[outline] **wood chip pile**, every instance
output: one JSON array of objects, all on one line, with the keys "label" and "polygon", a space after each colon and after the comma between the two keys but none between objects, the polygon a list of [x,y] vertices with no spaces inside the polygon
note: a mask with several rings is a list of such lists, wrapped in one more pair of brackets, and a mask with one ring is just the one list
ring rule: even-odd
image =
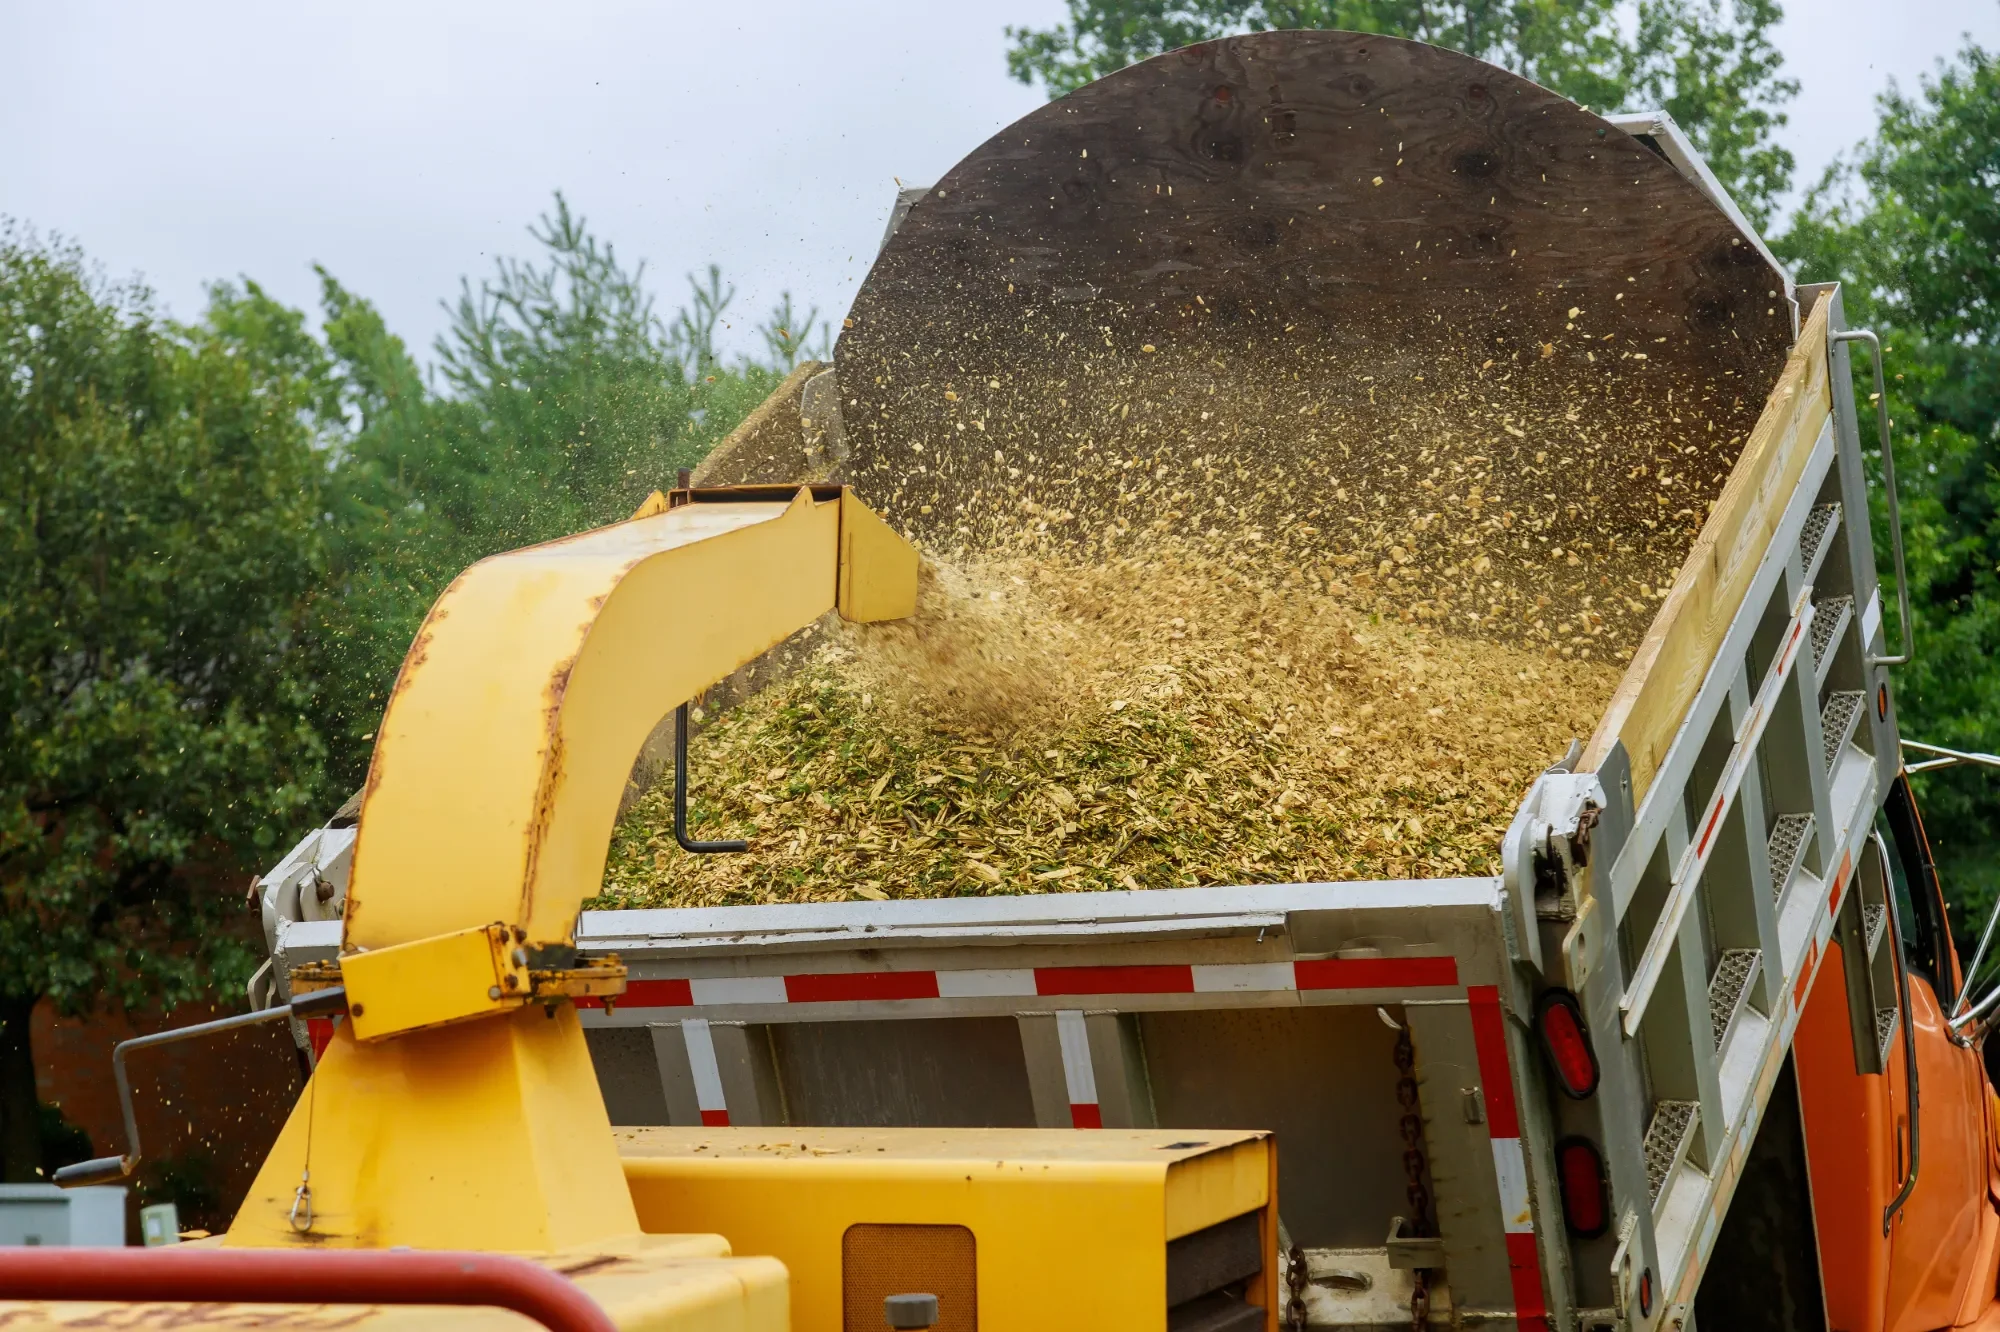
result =
[{"label": "wood chip pile", "polygon": [[875,627],[824,621],[806,664],[712,719],[691,738],[692,836],[749,838],[748,855],[688,856],[673,843],[671,778],[641,799],[616,831],[600,906],[683,906],[1498,873],[1498,843],[1532,777],[1589,732],[1619,676],[1617,663],[1444,633],[1437,625],[1382,616],[1357,598],[1334,566],[1273,571],[1252,546],[1212,536],[1089,561],[1050,552],[972,555],[928,567],[917,618]]}]

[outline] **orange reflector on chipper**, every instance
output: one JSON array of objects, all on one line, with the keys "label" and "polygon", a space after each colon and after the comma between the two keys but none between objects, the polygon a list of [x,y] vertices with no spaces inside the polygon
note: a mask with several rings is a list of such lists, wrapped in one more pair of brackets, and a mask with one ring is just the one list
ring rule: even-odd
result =
[{"label": "orange reflector on chipper", "polygon": [[1603,1159],[1594,1143],[1580,1136],[1571,1136],[1558,1141],[1556,1148],[1556,1162],[1565,1220],[1570,1231],[1579,1237],[1594,1238],[1604,1233],[1608,1225],[1609,1212]]},{"label": "orange reflector on chipper", "polygon": [[1578,1002],[1572,993],[1563,989],[1550,989],[1542,994],[1537,1003],[1537,1028],[1552,1071],[1563,1092],[1573,1099],[1584,1099],[1594,1094],[1599,1082],[1599,1067]]}]

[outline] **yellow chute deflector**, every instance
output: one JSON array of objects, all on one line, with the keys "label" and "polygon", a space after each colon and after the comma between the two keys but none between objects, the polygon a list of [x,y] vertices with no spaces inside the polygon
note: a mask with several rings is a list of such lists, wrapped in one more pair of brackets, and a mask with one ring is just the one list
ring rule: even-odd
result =
[{"label": "yellow chute deflector", "polygon": [[838,487],[675,492],[671,506],[654,499],[631,521],[484,560],[464,572],[437,601],[411,648],[384,717],[365,788],[344,929],[342,970],[361,1040],[477,1014],[490,1002],[508,1006],[528,1000],[525,957],[541,945],[569,943],[581,903],[598,889],[621,791],[646,737],[662,715],[833,608],[855,621],[899,618],[914,610],[917,554],[881,520]]},{"label": "yellow chute deflector", "polygon": [[293,984],[345,984],[349,1009],[229,1230],[229,1246],[395,1246],[545,1252],[637,1235],[638,1225],[573,1004],[545,985],[551,966],[560,974],[581,902],[598,887],[622,786],[651,727],[669,710],[834,608],[853,621],[898,618],[915,609],[917,552],[839,486],[680,492],[650,500],[632,521],[489,559],[465,571],[437,601],[411,649],[385,714],[364,795],[338,977],[294,975]]}]

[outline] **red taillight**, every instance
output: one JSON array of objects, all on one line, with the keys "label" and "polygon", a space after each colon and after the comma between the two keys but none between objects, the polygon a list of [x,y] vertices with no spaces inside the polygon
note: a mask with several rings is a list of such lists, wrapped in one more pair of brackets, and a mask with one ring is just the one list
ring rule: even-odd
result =
[{"label": "red taillight", "polygon": [[1577,1000],[1568,990],[1552,989],[1543,993],[1537,1003],[1537,1028],[1551,1068],[1562,1091],[1572,1099],[1584,1099],[1594,1094],[1599,1082],[1599,1068]]},{"label": "red taillight", "polygon": [[1572,1136],[1560,1140],[1555,1147],[1556,1163],[1565,1220],[1570,1231],[1579,1237],[1593,1238],[1603,1234],[1608,1226],[1609,1212],[1603,1160],[1596,1146],[1587,1138]]}]

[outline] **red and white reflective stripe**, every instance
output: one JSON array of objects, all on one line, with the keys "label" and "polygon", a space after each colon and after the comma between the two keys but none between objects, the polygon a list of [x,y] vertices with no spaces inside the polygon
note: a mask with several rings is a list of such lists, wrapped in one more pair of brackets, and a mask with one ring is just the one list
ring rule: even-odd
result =
[{"label": "red and white reflective stripe", "polygon": [[1506,1043],[1505,1022],[1496,985],[1477,985],[1466,988],[1501,1206],[1517,1327],[1522,1332],[1544,1332],[1549,1327],[1512,1075]]},{"label": "red and white reflective stripe", "polygon": [[691,1071],[701,1123],[706,1126],[728,1126],[730,1121],[710,1025],[706,1019],[686,1019],[680,1024]]},{"label": "red and white reflective stripe", "polygon": [[[1020,998],[1457,988],[1456,960],[1447,955],[1395,958],[1329,958],[1286,963],[1129,965],[992,969],[811,973],[766,977],[656,978],[633,981],[617,1003],[626,1008],[803,1004],[967,998]],[[1517,1332],[1550,1332],[1503,1013],[1497,986],[1475,985],[1466,988],[1499,1196]],[[1057,1034],[1073,1128],[1102,1128],[1101,1108],[1084,1010],[1057,1009]],[[703,1124],[725,1126],[730,1123],[709,1021],[688,1017],[680,1022]]]},{"label": "red and white reflective stripe", "polygon": [[1061,1010],[1056,1013],[1057,1031],[1071,1117],[1072,1127],[1080,1129],[1100,1129],[1102,1125],[1099,1097],[1089,1046],[1085,1014],[1078,1010]]},{"label": "red and white reflective stripe", "polygon": [[625,1009],[748,1006],[929,1000],[1171,994],[1312,992],[1359,989],[1447,988],[1458,985],[1456,961],[1449,955],[1394,958],[1333,958],[1281,963],[1077,966],[1007,969],[833,972],[754,977],[636,979],[614,1003]]}]

